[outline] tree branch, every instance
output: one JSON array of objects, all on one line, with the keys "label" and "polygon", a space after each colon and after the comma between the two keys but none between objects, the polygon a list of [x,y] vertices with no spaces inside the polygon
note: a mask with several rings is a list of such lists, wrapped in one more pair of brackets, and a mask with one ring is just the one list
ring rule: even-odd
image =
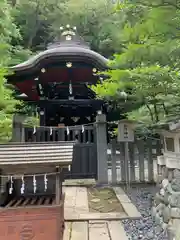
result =
[{"label": "tree branch", "polygon": [[152,112],[151,109],[147,103],[146,106],[150,114],[151,120],[153,123],[154,121],[154,117]]}]

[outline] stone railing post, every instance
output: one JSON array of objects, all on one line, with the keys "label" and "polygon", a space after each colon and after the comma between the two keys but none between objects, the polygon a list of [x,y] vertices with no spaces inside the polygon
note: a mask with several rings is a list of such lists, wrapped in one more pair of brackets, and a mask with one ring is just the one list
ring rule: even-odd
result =
[{"label": "stone railing post", "polygon": [[97,147],[97,175],[98,183],[101,184],[107,184],[108,182],[108,165],[107,146],[107,135],[106,120],[106,116],[103,114],[98,114],[96,117],[96,129]]}]

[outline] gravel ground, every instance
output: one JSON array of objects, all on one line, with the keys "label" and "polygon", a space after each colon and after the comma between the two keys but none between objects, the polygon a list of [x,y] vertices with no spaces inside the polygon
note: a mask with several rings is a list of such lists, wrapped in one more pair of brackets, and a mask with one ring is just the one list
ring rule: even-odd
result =
[{"label": "gravel ground", "polygon": [[143,186],[139,187],[130,187],[128,190],[124,189],[127,194],[131,200],[138,209],[142,215],[143,218],[140,220],[125,220],[123,221],[124,227],[129,237],[129,240],[168,240],[167,236],[163,229],[159,226],[155,224],[152,220],[151,214],[152,198],[158,190],[157,190],[155,186]]}]

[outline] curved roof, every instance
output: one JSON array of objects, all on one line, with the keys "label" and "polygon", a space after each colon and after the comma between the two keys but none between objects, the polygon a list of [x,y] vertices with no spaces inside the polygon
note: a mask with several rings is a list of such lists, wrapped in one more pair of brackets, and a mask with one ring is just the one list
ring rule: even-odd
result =
[{"label": "curved roof", "polygon": [[70,60],[69,58],[72,57],[77,59],[85,60],[85,61],[94,63],[98,67],[103,69],[108,67],[107,66],[108,59],[107,59],[101,55],[87,48],[85,48],[78,46],[60,46],[58,47],[52,48],[44,51],[32,57],[28,60],[15,66],[11,67],[12,70],[17,71],[25,70],[31,68],[36,67],[42,60],[51,58],[52,57],[58,57],[59,59],[64,61],[67,57]]},{"label": "curved roof", "polygon": [[48,45],[48,49],[32,57],[28,60],[12,67],[10,69],[16,72],[30,69],[35,68],[36,68],[44,61],[50,61],[54,59],[58,61],[71,61],[75,60],[76,61],[81,60],[88,63],[91,63],[96,67],[102,70],[107,68],[107,65],[108,59],[107,59],[98,53],[90,49],[87,43],[86,43],[73,31],[76,29],[70,30],[70,25],[67,25],[67,30],[63,32],[62,32],[60,40],[61,41],[57,41]]}]

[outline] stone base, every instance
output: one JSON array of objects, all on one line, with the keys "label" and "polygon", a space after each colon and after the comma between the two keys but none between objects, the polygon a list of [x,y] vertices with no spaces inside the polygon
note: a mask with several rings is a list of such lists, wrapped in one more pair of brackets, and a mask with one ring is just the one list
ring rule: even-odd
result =
[{"label": "stone base", "polygon": [[59,205],[44,206],[40,207],[41,206],[30,207],[8,208],[2,208],[0,211],[0,239],[7,240],[31,239],[46,240],[52,239],[55,240],[63,240],[64,224],[64,205],[63,203]]}]

